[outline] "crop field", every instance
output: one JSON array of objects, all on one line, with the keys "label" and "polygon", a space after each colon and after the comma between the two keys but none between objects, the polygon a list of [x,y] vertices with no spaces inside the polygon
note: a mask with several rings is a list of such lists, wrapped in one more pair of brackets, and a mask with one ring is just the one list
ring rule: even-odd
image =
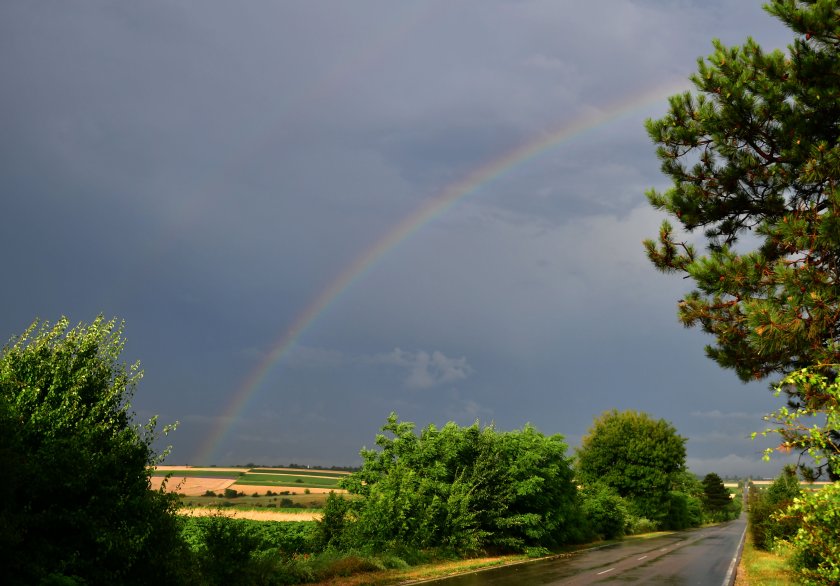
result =
[{"label": "crop field", "polygon": [[248,473],[236,479],[236,485],[284,486],[294,486],[316,488],[338,488],[339,478],[318,476],[306,476],[289,473],[275,473],[271,474],[253,473]]},{"label": "crop field", "polygon": [[[339,480],[347,476],[348,472],[336,471],[281,468],[230,468],[175,466],[161,466],[152,471],[151,485],[153,489],[159,488],[167,477],[166,489],[171,492],[176,492],[186,497],[206,497],[210,499],[223,498],[226,492],[233,491],[241,496],[264,495],[268,496],[281,495],[290,497],[323,495],[316,501],[321,502],[330,491],[344,492],[338,485]],[[319,506],[310,500],[302,506]],[[270,506],[268,502],[256,505]]]},{"label": "crop field", "polygon": [[277,474],[294,474],[302,476],[312,476],[327,477],[342,478],[348,476],[350,472],[341,471],[325,470],[295,469],[296,468],[252,468],[248,471],[252,473]]},{"label": "crop field", "polygon": [[[800,489],[808,491],[815,492],[832,483],[831,481],[817,481],[809,483],[800,481],[799,483]],[[750,482],[759,490],[762,491],[768,489],[770,485],[775,481],[771,480],[754,480]]]},{"label": "crop field", "polygon": [[320,511],[324,506],[328,494],[320,493],[273,494],[267,497],[262,491],[256,497],[251,493],[245,492],[245,494],[231,498],[219,493],[216,497],[201,495],[180,497],[181,505],[190,508],[199,507],[220,508],[232,508],[238,510],[275,510],[285,512],[300,512],[304,510],[313,510]]}]

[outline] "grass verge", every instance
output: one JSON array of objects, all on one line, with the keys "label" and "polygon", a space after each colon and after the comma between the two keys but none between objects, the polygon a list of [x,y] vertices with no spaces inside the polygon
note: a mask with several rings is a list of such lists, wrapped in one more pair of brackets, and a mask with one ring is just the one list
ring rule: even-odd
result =
[{"label": "grass verge", "polygon": [[735,585],[740,586],[795,586],[799,583],[793,571],[789,569],[786,553],[783,549],[775,552],[767,552],[755,548],[749,533],[747,531],[742,557],[739,565]]},{"label": "grass verge", "polygon": [[528,561],[528,557],[524,555],[512,555],[508,556],[487,557],[438,563],[423,564],[404,569],[383,570],[344,577],[333,577],[325,581],[310,584],[310,586],[386,586],[416,582],[446,577],[462,573]]}]

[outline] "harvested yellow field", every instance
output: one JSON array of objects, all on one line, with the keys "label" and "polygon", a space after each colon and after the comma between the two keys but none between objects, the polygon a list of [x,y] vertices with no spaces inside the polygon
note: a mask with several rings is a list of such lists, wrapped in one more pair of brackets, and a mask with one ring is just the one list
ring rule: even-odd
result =
[{"label": "harvested yellow field", "polygon": [[[236,479],[228,478],[196,477],[180,477],[172,476],[168,481],[166,485],[167,492],[174,492],[190,496],[201,496],[207,491],[222,492],[234,483]],[[151,477],[151,488],[155,490],[159,488],[165,479],[164,477]]]},{"label": "harvested yellow field", "polygon": [[179,514],[187,516],[213,516],[220,515],[228,517],[264,521],[311,521],[320,519],[321,513],[309,512],[294,513],[250,510],[240,510],[228,508],[211,508],[201,507],[189,508],[185,507],[178,510]]}]

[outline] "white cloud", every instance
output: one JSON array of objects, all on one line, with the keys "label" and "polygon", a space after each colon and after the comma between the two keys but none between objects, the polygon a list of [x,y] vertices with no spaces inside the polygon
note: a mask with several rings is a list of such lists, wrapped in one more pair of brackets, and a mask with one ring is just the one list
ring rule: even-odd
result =
[{"label": "white cloud", "polygon": [[371,366],[386,365],[399,367],[407,372],[403,382],[406,387],[414,389],[427,389],[466,379],[475,371],[465,357],[451,358],[437,350],[429,352],[424,350],[413,352],[406,351],[396,348],[388,353],[372,354],[351,354],[329,349],[297,345],[287,356],[287,365],[291,367],[322,370],[345,368],[352,365],[364,365]]},{"label": "white cloud", "polygon": [[713,410],[709,411],[693,411],[689,414],[693,417],[717,420],[725,419],[742,420],[754,421],[761,422],[764,414],[762,413],[734,412],[723,412],[719,410]]},{"label": "white cloud", "polygon": [[396,347],[391,353],[377,356],[375,362],[399,366],[407,370],[408,374],[404,381],[405,386],[416,389],[426,389],[465,379],[474,371],[465,358],[449,358],[439,351],[427,352],[422,350],[415,352],[404,351]]}]

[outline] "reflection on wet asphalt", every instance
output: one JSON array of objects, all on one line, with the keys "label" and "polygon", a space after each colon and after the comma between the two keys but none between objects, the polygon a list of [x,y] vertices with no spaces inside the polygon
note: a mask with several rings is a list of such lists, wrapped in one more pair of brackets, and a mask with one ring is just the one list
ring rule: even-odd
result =
[{"label": "reflection on wet asphalt", "polygon": [[492,569],[425,583],[430,586],[502,586],[614,584],[635,584],[721,586],[729,570],[743,535],[746,522],[743,518],[720,526],[681,532],[659,538],[631,540],[585,550],[551,559]]}]

